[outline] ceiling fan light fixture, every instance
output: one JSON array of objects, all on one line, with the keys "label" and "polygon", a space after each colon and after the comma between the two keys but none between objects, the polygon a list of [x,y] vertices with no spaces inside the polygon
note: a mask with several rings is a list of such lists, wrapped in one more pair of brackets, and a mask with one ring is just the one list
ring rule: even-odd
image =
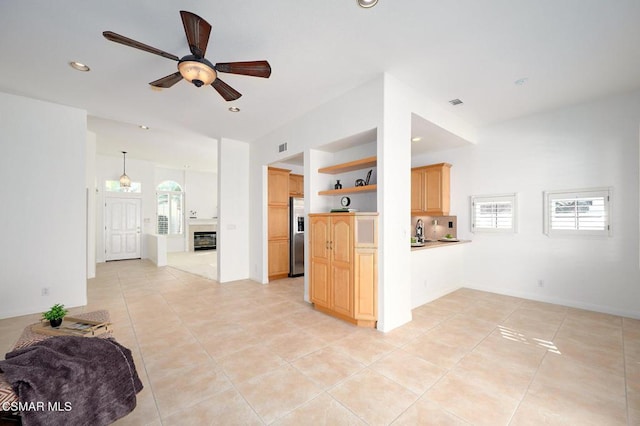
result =
[{"label": "ceiling fan light fixture", "polygon": [[184,79],[198,87],[205,85],[210,85],[217,78],[217,74],[212,64],[204,58],[199,59],[192,55],[189,55],[178,62],[178,70]]},{"label": "ceiling fan light fixture", "polygon": [[231,112],[240,112],[240,108],[233,106],[231,107],[230,107],[227,109]]},{"label": "ceiling fan light fixture", "polygon": [[130,178],[126,175],[126,153],[128,152],[122,151],[123,155],[123,174],[121,175],[119,180],[121,189],[122,188],[130,188],[131,186],[131,182]]},{"label": "ceiling fan light fixture", "polygon": [[363,8],[370,8],[374,6],[378,3],[378,0],[357,0],[358,5]]}]

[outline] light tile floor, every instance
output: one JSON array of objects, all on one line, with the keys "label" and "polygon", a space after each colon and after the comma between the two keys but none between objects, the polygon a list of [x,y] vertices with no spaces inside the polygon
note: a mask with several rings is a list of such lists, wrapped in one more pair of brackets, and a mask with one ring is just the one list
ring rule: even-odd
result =
[{"label": "light tile floor", "polygon": [[[137,409],[117,425],[264,425],[383,425],[540,425],[640,425],[640,321],[466,289],[461,289],[413,311],[414,321],[389,333],[355,327],[314,311],[303,299],[302,279],[285,279],[266,285],[245,281],[223,285],[170,267],[157,268],[149,262],[136,260],[99,264],[97,278],[88,281],[89,305],[72,312],[109,309],[114,323],[116,339],[132,349],[145,388],[139,395]],[[0,320],[0,349],[10,350],[24,326],[38,319],[36,315]]]}]

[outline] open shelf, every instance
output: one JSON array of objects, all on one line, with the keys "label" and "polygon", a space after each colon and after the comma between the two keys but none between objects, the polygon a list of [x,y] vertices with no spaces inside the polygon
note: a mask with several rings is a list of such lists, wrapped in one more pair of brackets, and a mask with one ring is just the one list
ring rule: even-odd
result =
[{"label": "open shelf", "polygon": [[338,195],[358,193],[371,192],[377,191],[377,184],[370,184],[370,185],[355,187],[351,187],[339,189],[327,190],[318,192],[318,195]]},{"label": "open shelf", "polygon": [[[372,167],[376,167],[377,163],[377,157],[375,156],[365,158],[345,163],[335,165],[318,169],[318,173],[329,174],[338,174],[362,169]],[[321,192],[327,192],[326,190]]]}]

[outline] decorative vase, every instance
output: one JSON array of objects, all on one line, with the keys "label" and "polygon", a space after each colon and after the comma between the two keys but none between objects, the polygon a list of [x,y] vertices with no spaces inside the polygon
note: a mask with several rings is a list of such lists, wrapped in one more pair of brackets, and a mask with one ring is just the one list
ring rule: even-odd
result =
[{"label": "decorative vase", "polygon": [[63,320],[62,318],[57,318],[59,319],[53,319],[49,321],[52,328],[53,327],[59,327],[61,324]]},{"label": "decorative vase", "polygon": [[340,180],[337,180],[337,182],[334,186],[335,190],[342,189],[342,183],[341,185]]}]

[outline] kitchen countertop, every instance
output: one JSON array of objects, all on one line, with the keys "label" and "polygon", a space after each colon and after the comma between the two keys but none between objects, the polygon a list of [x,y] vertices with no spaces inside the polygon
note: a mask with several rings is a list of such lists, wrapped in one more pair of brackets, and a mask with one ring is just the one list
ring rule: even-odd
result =
[{"label": "kitchen countertop", "polygon": [[429,242],[425,242],[425,245],[421,247],[411,247],[411,251],[417,251],[427,249],[437,248],[439,247],[457,245],[462,244],[469,243],[472,241],[470,240],[459,240],[461,241],[451,242],[435,241]]}]

